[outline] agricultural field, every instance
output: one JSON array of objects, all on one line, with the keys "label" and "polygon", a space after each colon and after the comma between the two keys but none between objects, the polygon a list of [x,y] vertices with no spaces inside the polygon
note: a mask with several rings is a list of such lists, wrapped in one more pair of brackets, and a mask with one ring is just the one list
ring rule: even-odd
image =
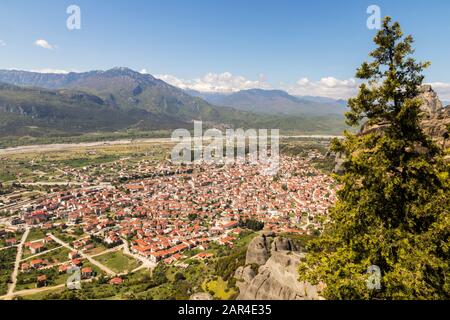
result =
[{"label": "agricultural field", "polygon": [[31,229],[26,240],[26,242],[30,242],[42,239],[46,237],[46,232],[41,229],[37,228],[32,228],[34,229]]},{"label": "agricultural field", "polygon": [[104,244],[100,243],[98,243],[94,242],[93,244],[92,242],[92,248],[89,248],[91,249],[85,251],[86,254],[93,256],[101,255],[102,252],[106,250],[107,250],[107,248]]},{"label": "agricultural field", "polygon": [[[68,255],[70,252],[70,250],[64,247],[58,247],[53,249],[45,251],[37,257],[35,257],[41,259],[48,261],[51,264],[56,264],[65,262],[69,260]],[[29,262],[36,258],[30,257],[32,258],[27,258],[26,257],[25,262]]]},{"label": "agricultural field", "polygon": [[56,286],[62,284],[64,284],[68,277],[67,273],[58,273],[58,267],[53,267],[53,268],[37,270],[32,270],[25,272],[20,272],[17,279],[17,283],[15,291],[27,290],[37,288],[37,277],[44,275],[47,277],[47,286]]},{"label": "agricultural field", "polygon": [[[80,145],[61,150],[45,151],[40,151],[40,147],[24,152],[20,152],[0,153],[0,183],[5,183],[8,185],[14,182],[27,184],[32,183],[44,182],[49,183],[85,183],[90,181],[81,181],[75,176],[68,173],[66,169],[76,168],[93,167],[110,163],[111,164],[122,159],[127,161],[131,165],[140,160],[147,159],[158,162],[165,159],[168,154],[170,143],[159,143],[157,144],[140,142],[126,144],[87,146]],[[102,168],[101,172],[104,173],[106,168]]]},{"label": "agricultural field", "polygon": [[120,251],[113,251],[115,252],[110,252],[103,255],[97,256],[93,258],[106,266],[116,273],[120,274],[123,273],[128,273],[135,269],[139,267],[141,263],[140,263],[133,258],[126,255]]},{"label": "agricultural field", "polygon": [[82,232],[75,232],[72,230],[67,230],[59,229],[60,228],[51,230],[51,232],[54,236],[63,241],[69,244],[70,244],[74,241],[84,237],[85,236],[87,236]]},{"label": "agricultural field", "polygon": [[[22,259],[26,259],[31,257],[38,256],[41,258],[41,254],[43,254],[46,252],[54,249],[60,247],[60,245],[52,241],[50,242],[45,244],[44,246],[45,250],[39,253],[32,253],[28,247],[25,247],[23,248]],[[51,254],[52,254],[52,252],[48,253]]]}]

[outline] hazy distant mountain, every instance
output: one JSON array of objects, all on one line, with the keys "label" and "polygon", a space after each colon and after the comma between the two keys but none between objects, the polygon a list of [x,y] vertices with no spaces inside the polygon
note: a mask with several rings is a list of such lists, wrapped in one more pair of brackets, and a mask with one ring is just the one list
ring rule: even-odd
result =
[{"label": "hazy distant mountain", "polygon": [[335,104],[343,106],[347,106],[347,100],[341,99],[335,99],[326,97],[316,96],[295,96],[301,99],[315,102],[322,103],[326,103]]},{"label": "hazy distant mountain", "polygon": [[445,106],[450,106],[450,101],[442,101],[442,104]]},{"label": "hazy distant mountain", "polygon": [[346,102],[340,100],[336,100],[320,97],[298,97],[290,95],[286,91],[275,90],[249,89],[230,94],[210,93],[203,93],[196,91],[188,90],[187,93],[201,98],[215,105],[222,106],[232,107],[243,111],[256,112],[268,114],[287,115],[341,115],[345,112],[346,106]]},{"label": "hazy distant mountain", "polygon": [[[178,127],[192,127],[192,120],[202,120],[210,125],[214,125],[249,128],[276,128],[287,130],[295,130],[305,133],[339,133],[344,127],[342,117],[331,116],[318,118],[299,116],[283,116],[284,110],[277,115],[257,114],[249,111],[259,111],[254,109],[218,107],[197,96],[193,96],[150,75],[136,72],[127,68],[115,68],[107,71],[93,71],[81,73],[57,74],[44,74],[32,72],[0,70],[0,83],[9,83],[0,85],[0,135],[23,135],[70,134],[97,131],[108,131],[123,130],[132,128],[141,130],[170,129]],[[273,114],[277,108],[276,102],[292,100],[292,108],[299,99],[282,92],[260,92],[250,90],[242,95],[258,101],[263,105],[264,95],[268,101],[264,104],[269,108],[272,104]]]},{"label": "hazy distant mountain", "polygon": [[230,95],[231,94],[212,92],[200,92],[195,90],[189,89],[185,89],[184,91],[188,94],[192,96],[201,98],[208,102],[217,106],[221,106],[221,103],[226,96]]}]

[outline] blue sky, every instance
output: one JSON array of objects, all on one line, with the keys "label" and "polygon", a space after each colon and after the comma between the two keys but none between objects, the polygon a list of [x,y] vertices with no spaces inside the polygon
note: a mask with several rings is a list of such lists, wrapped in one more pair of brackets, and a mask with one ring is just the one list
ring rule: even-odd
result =
[{"label": "blue sky", "polygon": [[[1,0],[0,5],[0,69],[85,71],[95,69],[108,69],[115,66],[126,66],[139,71],[144,70],[176,85],[207,91],[225,91],[254,87],[283,89],[293,93],[345,97],[353,93],[355,84],[352,80],[356,68],[367,57],[375,31],[366,27],[367,7],[372,4],[379,5],[383,16],[388,14],[400,22],[405,32],[413,34],[416,40],[417,58],[430,60],[434,63],[427,73],[427,82],[435,83],[440,94],[450,101],[450,25],[448,21],[450,0],[413,1],[397,0],[393,1],[365,0],[269,1],[257,0],[79,0]],[[66,7],[76,3],[81,9],[81,30],[69,31],[66,27]],[[39,39],[42,47],[35,44]]]}]

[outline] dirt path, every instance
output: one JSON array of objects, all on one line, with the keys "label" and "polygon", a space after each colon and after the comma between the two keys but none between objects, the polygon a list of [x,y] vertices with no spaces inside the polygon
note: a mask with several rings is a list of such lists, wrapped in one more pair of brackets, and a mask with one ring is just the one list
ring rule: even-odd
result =
[{"label": "dirt path", "polygon": [[19,244],[18,247],[15,263],[13,272],[11,276],[12,282],[9,287],[6,296],[6,300],[8,300],[12,299],[13,295],[17,282],[17,278],[19,270],[20,263],[22,258],[23,248],[23,246],[29,234],[31,228],[27,228],[23,235]]},{"label": "dirt path", "polygon": [[[66,286],[66,284],[62,284],[60,285],[59,285],[51,287],[44,287],[32,289],[29,289],[15,292],[11,298],[15,296],[21,296],[30,295],[46,291],[54,290],[55,289],[62,288]],[[0,297],[0,299],[4,299],[7,300],[7,296],[2,296],[4,297]]]},{"label": "dirt path", "polygon": [[101,252],[90,256],[92,257],[90,258],[93,258],[109,253],[113,252],[118,251],[123,248],[124,245],[120,245],[115,247]]},{"label": "dirt path", "polygon": [[109,275],[111,276],[115,276],[117,274],[110,269],[97,261],[90,256],[80,251],[78,251],[73,248],[68,244],[56,237],[52,234],[48,233],[50,234],[46,234],[49,236],[56,242],[70,250],[79,252],[80,256],[86,259],[91,263],[99,268]]},{"label": "dirt path", "polygon": [[[22,259],[21,262],[22,262],[33,259],[34,258],[41,256],[50,252],[55,251],[62,248],[62,246],[58,246],[58,247],[48,250],[44,251],[34,255],[30,256],[27,257]],[[37,240],[39,241],[43,240],[41,239],[42,240]]]},{"label": "dirt path", "polygon": [[[45,287],[29,289],[14,292],[13,297],[31,295],[47,291],[50,291],[66,287],[66,283],[58,285],[49,287]],[[81,280],[82,284],[84,282],[90,282],[94,279],[88,279],[84,280]],[[5,296],[0,296],[0,300],[5,299],[7,298],[6,294]]]}]

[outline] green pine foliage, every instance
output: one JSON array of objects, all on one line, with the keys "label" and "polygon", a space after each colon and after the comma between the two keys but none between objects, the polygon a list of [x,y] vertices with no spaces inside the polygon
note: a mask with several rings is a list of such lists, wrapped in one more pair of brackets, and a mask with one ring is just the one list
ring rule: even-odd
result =
[{"label": "green pine foliage", "polygon": [[[335,207],[331,209],[329,218],[324,224],[324,231],[320,238],[309,243],[309,253],[300,265],[300,278],[316,283],[325,283],[324,297],[328,299],[450,299],[450,215],[450,201],[449,166],[443,160],[443,153],[420,128],[421,102],[417,99],[419,88],[424,78],[422,72],[430,63],[417,63],[412,56],[413,37],[403,35],[399,24],[387,17],[375,38],[376,49],[369,54],[373,61],[364,63],[357,71],[357,77],[363,81],[358,96],[348,101],[351,111],[346,114],[348,124],[357,126],[366,121],[364,134],[346,134],[346,140],[333,142],[333,150],[344,154],[346,158],[344,175],[336,177],[341,185]],[[369,277],[367,270],[373,264],[381,269],[381,289],[371,289],[367,284]]]}]

